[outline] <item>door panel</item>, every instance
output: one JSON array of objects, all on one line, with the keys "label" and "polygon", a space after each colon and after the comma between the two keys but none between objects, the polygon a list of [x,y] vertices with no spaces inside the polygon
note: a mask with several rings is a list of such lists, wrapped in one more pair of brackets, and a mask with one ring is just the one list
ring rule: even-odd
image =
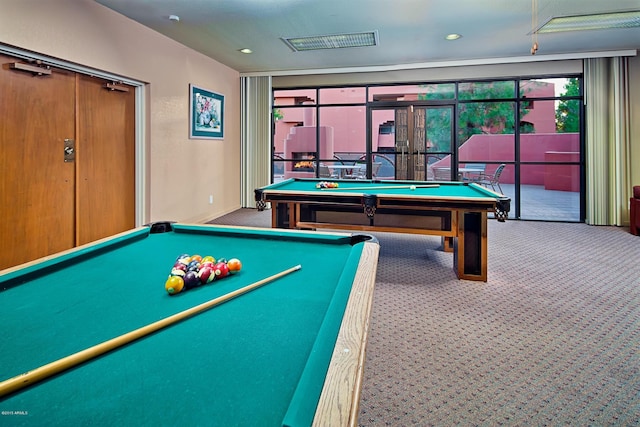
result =
[{"label": "door panel", "polygon": [[426,180],[425,156],[424,156],[426,149],[426,109],[418,107],[410,109],[413,111],[413,137],[411,141],[412,143],[410,147],[411,152],[414,153],[413,164],[413,179],[418,180]]},{"label": "door panel", "polygon": [[73,247],[75,239],[74,230],[74,162],[64,162],[64,139],[75,139],[74,131],[75,79],[73,73],[53,69],[50,76],[35,76],[29,72],[14,70],[9,67],[9,63],[20,62],[17,58],[0,55],[0,93],[2,97],[0,104],[0,115],[2,123],[0,127],[0,269],[12,266]]},{"label": "door panel", "polygon": [[[371,134],[373,139],[379,142],[371,145],[379,151],[372,153],[375,155],[395,158],[395,178],[402,180],[448,180],[455,179],[450,167],[451,163],[453,144],[453,106],[406,105],[387,108],[376,108],[371,115]],[[393,152],[388,151],[383,143],[388,139],[390,130],[394,143]],[[395,117],[392,123],[384,122],[386,116]],[[437,177],[433,171],[439,172]]]},{"label": "door panel", "polygon": [[410,126],[409,121],[410,117],[406,108],[397,108],[395,111],[395,145],[397,162],[396,165],[396,179],[411,179],[410,167],[408,166],[412,163],[409,137],[410,131],[409,133]]},{"label": "door panel", "polygon": [[78,159],[78,191],[81,196],[78,200],[78,232],[77,243],[82,244],[115,234],[135,227],[135,92],[133,87],[127,87],[129,91],[109,90],[105,88],[106,81],[92,77],[78,75],[78,100],[80,107],[78,111],[78,139],[77,143]]}]

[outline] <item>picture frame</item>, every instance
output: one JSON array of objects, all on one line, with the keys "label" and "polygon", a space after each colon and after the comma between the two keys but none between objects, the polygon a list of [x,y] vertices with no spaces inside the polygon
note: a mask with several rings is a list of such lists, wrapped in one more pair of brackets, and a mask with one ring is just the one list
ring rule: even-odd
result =
[{"label": "picture frame", "polygon": [[191,84],[189,85],[190,97],[189,118],[190,122],[189,131],[189,139],[224,139],[224,95]]}]

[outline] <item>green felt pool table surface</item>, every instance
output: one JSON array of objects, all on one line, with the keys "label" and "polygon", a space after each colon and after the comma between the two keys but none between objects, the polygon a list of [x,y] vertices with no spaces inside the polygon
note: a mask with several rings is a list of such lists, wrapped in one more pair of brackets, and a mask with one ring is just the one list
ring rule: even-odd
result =
[{"label": "green felt pool table surface", "polygon": [[[504,196],[474,183],[458,182],[433,182],[389,180],[332,180],[323,182],[334,182],[338,184],[338,188],[316,188],[317,184],[324,181],[320,179],[293,178],[260,188],[260,191],[270,193],[284,192],[301,193],[311,193],[336,196],[353,192],[372,194],[383,196],[405,196],[415,198],[440,198],[444,199],[469,198],[477,200],[487,199],[494,202]],[[411,189],[412,185],[416,188]]]},{"label": "green felt pool table surface", "polygon": [[[4,271],[0,276],[0,324],[4,327],[0,355],[0,382],[227,293],[297,265],[302,269],[225,303],[47,379],[0,398],[0,424],[23,425],[196,425],[245,426],[311,425],[351,292],[363,273],[363,251],[375,245],[346,234],[173,224],[171,231],[155,234],[147,226],[72,252]],[[183,253],[241,259],[243,267],[239,273],[170,297],[163,285],[177,257]],[[367,286],[373,287],[374,266],[368,265]],[[377,254],[367,262],[377,264]]]}]

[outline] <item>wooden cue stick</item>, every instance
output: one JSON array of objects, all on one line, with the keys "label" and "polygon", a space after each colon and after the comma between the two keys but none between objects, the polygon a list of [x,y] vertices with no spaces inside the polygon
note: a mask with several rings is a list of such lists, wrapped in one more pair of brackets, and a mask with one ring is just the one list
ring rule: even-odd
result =
[{"label": "wooden cue stick", "polygon": [[221,304],[279,278],[301,269],[301,264],[293,267],[226,294],[147,325],[109,340],[24,373],[4,381],[0,382],[0,398],[28,386],[108,352],[187,318]]},{"label": "wooden cue stick", "polygon": [[417,188],[436,188],[440,186],[439,184],[426,184],[424,185],[404,185],[398,186],[394,185],[380,186],[360,187],[330,188],[321,188],[321,190],[359,190],[382,189],[402,189],[414,187]]}]

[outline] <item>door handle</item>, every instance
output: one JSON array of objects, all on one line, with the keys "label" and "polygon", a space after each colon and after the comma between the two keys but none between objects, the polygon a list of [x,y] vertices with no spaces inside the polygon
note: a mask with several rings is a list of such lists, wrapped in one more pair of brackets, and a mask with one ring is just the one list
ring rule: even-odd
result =
[{"label": "door handle", "polygon": [[64,149],[63,147],[64,155],[64,162],[73,162],[75,159],[75,143],[74,139],[65,139],[64,142]]}]

